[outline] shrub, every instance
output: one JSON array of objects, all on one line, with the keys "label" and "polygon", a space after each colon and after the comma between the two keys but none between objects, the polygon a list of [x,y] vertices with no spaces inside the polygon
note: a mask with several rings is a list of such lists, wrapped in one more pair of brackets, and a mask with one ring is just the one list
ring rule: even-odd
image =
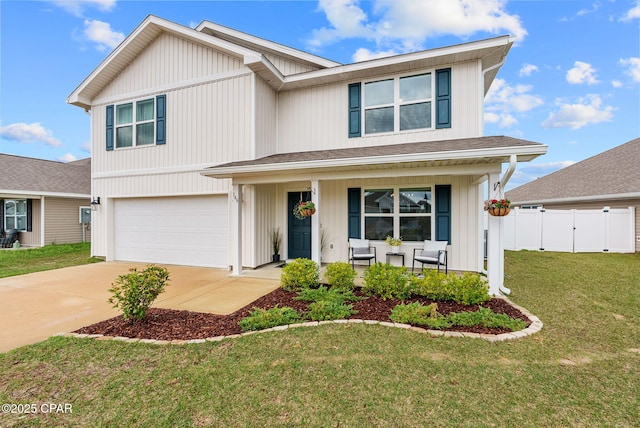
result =
[{"label": "shrub", "polygon": [[489,287],[480,275],[468,272],[465,272],[462,277],[456,277],[453,283],[453,300],[458,303],[469,305],[474,304],[479,304],[487,301],[491,298],[488,293]]},{"label": "shrub", "polygon": [[377,263],[369,267],[365,272],[363,284],[363,291],[368,294],[377,296],[384,300],[392,298],[399,299],[403,299],[409,297],[411,290],[408,285],[409,281],[409,275],[406,267],[402,266],[393,266],[389,264]]},{"label": "shrub", "polygon": [[165,268],[152,265],[148,265],[143,271],[139,271],[135,268],[130,269],[129,273],[120,275],[112,285],[109,291],[112,295],[108,300],[114,307],[122,310],[124,319],[128,320],[139,321],[145,318],[148,309],[158,295],[162,293],[169,279],[169,272]]},{"label": "shrub", "polygon": [[526,323],[519,319],[510,318],[507,314],[496,314],[491,309],[480,307],[478,311],[470,312],[450,313],[448,317],[452,325],[459,326],[479,326],[497,328],[506,328],[512,331],[522,330],[526,327]]},{"label": "shrub", "polygon": [[281,287],[288,291],[299,291],[307,288],[316,287],[319,282],[319,267],[317,263],[308,259],[298,258],[293,261],[288,263],[282,268],[281,281]]},{"label": "shrub", "polygon": [[243,331],[252,331],[261,330],[281,325],[286,325],[298,322],[300,320],[300,316],[292,307],[279,307],[277,304],[276,306],[267,310],[255,307],[248,317],[246,317],[239,321],[239,325]]},{"label": "shrub", "polygon": [[418,302],[407,304],[400,304],[393,308],[390,315],[390,319],[395,322],[416,325],[425,325],[427,319],[433,318],[437,318],[439,315],[437,311],[437,304],[435,303],[425,306]]},{"label": "shrub", "polygon": [[312,303],[309,306],[309,310],[306,315],[306,317],[314,321],[344,319],[352,315],[357,313],[357,311],[353,310],[353,306],[335,301],[320,300]]},{"label": "shrub", "polygon": [[328,283],[333,288],[348,290],[353,290],[355,286],[354,280],[357,274],[349,263],[343,262],[333,262],[326,267],[325,275]]},{"label": "shrub", "polygon": [[458,303],[469,305],[483,303],[490,299],[488,292],[488,287],[482,276],[476,273],[466,272],[461,277],[453,273],[448,274],[440,273],[434,270],[423,270],[423,278],[411,277],[411,292],[416,295],[425,297],[432,300],[443,301],[454,301]]},{"label": "shrub", "polygon": [[[453,292],[451,288],[452,283],[447,275],[436,270],[432,269],[423,269],[423,278],[412,276],[411,279],[411,290],[412,294],[425,297],[432,300],[443,301],[448,301],[452,300]],[[456,274],[451,274],[453,278]]]}]

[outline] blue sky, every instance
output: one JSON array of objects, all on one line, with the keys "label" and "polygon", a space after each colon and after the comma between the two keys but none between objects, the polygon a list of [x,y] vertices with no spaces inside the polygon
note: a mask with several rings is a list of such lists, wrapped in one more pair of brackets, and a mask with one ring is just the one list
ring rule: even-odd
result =
[{"label": "blue sky", "polygon": [[545,1],[465,0],[405,0],[235,1],[148,1],[109,0],[65,1],[2,1],[0,8],[0,152],[44,159],[67,161],[90,156],[90,118],[82,109],[66,104],[65,99],[76,87],[149,13],[191,27],[207,20],[344,63],[350,63],[375,57],[455,44],[507,34],[515,35],[516,40],[485,101],[485,135],[506,135],[547,144],[548,154],[531,163],[520,164],[510,183],[510,188],[587,158],[640,136],[640,0]]}]

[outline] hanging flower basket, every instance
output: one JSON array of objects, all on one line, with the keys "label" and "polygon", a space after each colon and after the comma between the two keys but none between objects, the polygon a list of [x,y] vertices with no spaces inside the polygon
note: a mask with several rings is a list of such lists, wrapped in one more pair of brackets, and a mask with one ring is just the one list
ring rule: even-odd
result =
[{"label": "hanging flower basket", "polygon": [[511,209],[507,207],[505,208],[492,208],[488,210],[488,213],[492,216],[505,216],[509,214],[510,210]]},{"label": "hanging flower basket", "polygon": [[485,201],[484,211],[488,211],[489,215],[496,216],[505,216],[509,214],[510,210],[510,201],[507,199],[493,199]]},{"label": "hanging flower basket", "polygon": [[313,215],[316,211],[315,204],[310,201],[301,201],[294,206],[293,213],[297,219],[302,220]]}]

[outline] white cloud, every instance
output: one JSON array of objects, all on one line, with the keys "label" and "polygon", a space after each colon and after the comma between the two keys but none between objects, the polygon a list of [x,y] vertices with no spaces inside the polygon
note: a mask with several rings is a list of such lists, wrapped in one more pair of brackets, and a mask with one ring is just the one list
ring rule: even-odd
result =
[{"label": "white cloud", "polygon": [[81,146],[81,150],[90,154],[91,152],[91,141],[84,141]]},{"label": "white cloud", "polygon": [[388,50],[390,46],[395,50],[406,52],[420,50],[426,39],[443,35],[454,35],[462,38],[466,38],[478,32],[487,32],[493,34],[508,33],[516,36],[519,42],[528,34],[520,20],[519,16],[510,14],[505,10],[506,0],[487,0],[483,1],[463,0],[432,0],[428,1],[402,0],[373,0],[371,17],[360,6],[360,0],[319,0],[319,10],[324,12],[330,24],[329,28],[324,27],[313,31],[308,44],[312,49],[317,49],[345,38],[364,38],[368,40],[375,40],[380,50]]},{"label": "white cloud", "polygon": [[352,58],[354,62],[360,62],[380,58],[388,57],[393,56],[399,53],[393,50],[373,52],[365,48],[360,48],[355,53]]},{"label": "white cloud", "polygon": [[568,83],[573,84],[582,84],[586,83],[590,85],[598,83],[596,72],[591,65],[591,64],[579,61],[575,61],[573,68],[569,70],[566,74],[566,79]]},{"label": "white cloud", "polygon": [[52,0],[52,3],[60,7],[70,13],[81,18],[83,16],[86,9],[95,8],[104,12],[109,12],[116,6],[117,0]]},{"label": "white cloud", "polygon": [[124,40],[125,36],[124,33],[113,31],[109,23],[96,20],[85,20],[84,23],[85,28],[84,33],[85,37],[90,41],[96,43],[96,48],[100,51],[106,50],[107,48],[112,49],[119,45]]},{"label": "white cloud", "polygon": [[535,72],[539,71],[539,68],[535,65],[530,64],[526,63],[527,64],[523,64],[523,65],[519,71],[519,76],[530,76],[535,70]]},{"label": "white cloud", "polygon": [[71,162],[77,160],[75,156],[74,155],[70,153],[67,153],[62,156],[58,157],[57,160],[66,163]]},{"label": "white cloud", "polygon": [[320,0],[318,6],[319,9],[325,13],[327,19],[331,25],[331,28],[324,27],[319,29],[313,30],[311,38],[308,42],[312,48],[319,48],[346,38],[358,37],[369,38],[374,35],[373,30],[366,25],[367,17],[366,13],[358,6],[360,0]]},{"label": "white cloud", "polygon": [[485,122],[490,123],[498,123],[500,127],[511,127],[519,122],[512,113],[524,113],[544,104],[544,101],[539,97],[530,93],[533,88],[531,85],[510,85],[503,79],[496,78],[485,98]]},{"label": "white cloud", "polygon": [[632,57],[628,58],[619,60],[619,64],[623,66],[628,68],[625,73],[632,77],[635,82],[640,82],[640,57]]},{"label": "white cloud", "polygon": [[612,120],[614,108],[610,106],[603,106],[599,95],[591,94],[586,97],[579,99],[577,103],[572,104],[566,103],[561,100],[556,101],[559,108],[558,112],[551,113],[547,119],[540,125],[544,128],[561,128],[566,127],[575,130],[590,124],[594,124]]},{"label": "white cloud", "polygon": [[25,123],[14,123],[0,128],[0,137],[4,138],[11,141],[15,141],[23,143],[43,143],[53,147],[57,147],[62,145],[61,141],[54,137],[52,131],[42,127],[40,123],[33,123],[29,124]]},{"label": "white cloud", "polygon": [[611,84],[614,88],[619,88],[623,86],[623,83],[621,81],[617,80],[613,80],[612,79]]},{"label": "white cloud", "polygon": [[635,7],[631,8],[620,20],[624,22],[629,22],[633,20],[634,19],[640,19],[640,1],[636,1],[636,3]]}]

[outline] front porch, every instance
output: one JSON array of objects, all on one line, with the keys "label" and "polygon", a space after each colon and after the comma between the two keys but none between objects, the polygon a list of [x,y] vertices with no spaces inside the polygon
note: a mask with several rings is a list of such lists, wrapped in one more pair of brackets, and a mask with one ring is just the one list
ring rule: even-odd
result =
[{"label": "front porch", "polygon": [[[269,263],[272,254],[269,239],[269,231],[278,226],[284,235],[281,258],[305,257],[318,262],[348,261],[348,238],[368,238],[377,251],[378,261],[385,261],[385,255],[389,248],[384,242],[385,236],[404,237],[401,251],[405,252],[405,266],[411,267],[414,248],[421,248],[424,240],[448,241],[449,270],[484,272],[484,225],[483,204],[485,197],[503,189],[511,172],[501,176],[503,162],[509,162],[509,171],[513,171],[518,160],[529,160],[544,152],[544,146],[505,137],[450,140],[448,150],[443,151],[445,142],[429,142],[365,148],[282,154],[251,161],[236,162],[209,168],[201,173],[207,177],[232,179],[230,232],[232,247],[230,259],[234,275],[245,275],[244,267],[256,267]],[[503,285],[503,250],[500,237],[502,220],[496,217],[488,221],[487,272],[491,294],[498,295]],[[303,221],[309,223],[306,230],[291,215],[291,195],[304,194],[315,204],[316,213]],[[296,245],[302,246],[307,253],[300,255]],[[474,144],[489,144],[488,148],[480,149]]]}]

